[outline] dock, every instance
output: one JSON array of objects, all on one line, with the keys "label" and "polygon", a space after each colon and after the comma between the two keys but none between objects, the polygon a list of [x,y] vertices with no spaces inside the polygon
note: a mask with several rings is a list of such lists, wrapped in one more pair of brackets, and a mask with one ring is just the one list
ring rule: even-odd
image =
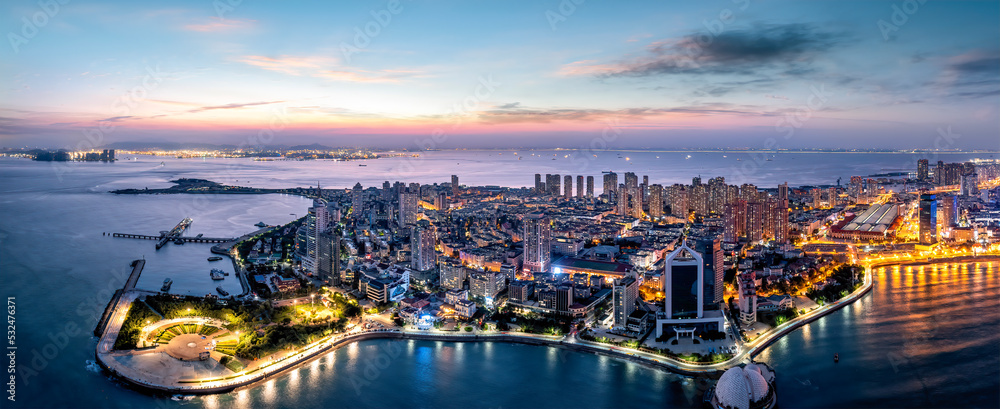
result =
[{"label": "dock", "polygon": [[94,331],[95,336],[99,336],[103,335],[108,323],[110,317],[117,307],[119,301],[124,293],[133,290],[143,269],[146,261],[141,259],[131,262],[132,270],[123,288],[115,292],[105,309]]},{"label": "dock", "polygon": [[200,235],[193,237],[182,236],[183,232],[189,227],[193,220],[190,218],[185,218],[172,229],[166,232],[162,232],[158,235],[150,235],[123,233],[111,233],[111,237],[150,240],[157,240],[156,249],[158,250],[171,241],[177,241],[199,243],[224,243],[236,240],[235,238],[219,238],[203,237]]}]

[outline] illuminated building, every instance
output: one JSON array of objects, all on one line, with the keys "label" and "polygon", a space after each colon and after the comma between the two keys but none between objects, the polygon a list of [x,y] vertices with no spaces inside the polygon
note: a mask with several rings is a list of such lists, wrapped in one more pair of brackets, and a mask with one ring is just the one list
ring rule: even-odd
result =
[{"label": "illuminated building", "polygon": [[428,222],[425,220],[412,228],[411,233],[411,258],[413,268],[419,271],[425,271],[433,269],[436,265],[435,236],[435,231],[430,227]]},{"label": "illuminated building", "polygon": [[926,159],[920,159],[917,163],[917,179],[924,181],[928,179],[929,175],[929,161]]},{"label": "illuminated building", "polygon": [[551,262],[551,227],[549,218],[543,214],[537,213],[525,215],[523,222],[523,231],[522,236],[524,244],[524,270],[531,273],[540,272],[548,272]]},{"label": "illuminated building", "polygon": [[695,332],[724,331],[725,325],[725,317],[723,311],[716,309],[705,311],[705,260],[702,255],[690,247],[686,241],[667,256],[665,261],[664,284],[664,310],[657,313],[656,323],[656,337],[660,339],[668,329],[673,329],[678,336],[694,336]]},{"label": "illuminated building", "polygon": [[353,218],[358,219],[362,218],[363,216],[365,206],[364,199],[364,192],[361,183],[356,183],[352,190],[352,209],[351,214]]},{"label": "illuminated building", "polygon": [[716,384],[710,402],[712,409],[773,409],[777,402],[774,384],[775,375],[773,370],[764,363],[750,363],[743,367],[736,366],[725,371]]},{"label": "illuminated building", "polygon": [[576,197],[578,198],[582,198],[584,194],[584,176],[580,175],[578,175],[576,179]]},{"label": "illuminated building", "polygon": [[506,287],[506,278],[501,272],[489,271],[478,272],[472,272],[469,276],[469,292],[471,296],[481,298],[489,302],[495,299],[496,295],[503,291]]},{"label": "illuminated building", "polygon": [[450,289],[463,289],[467,275],[467,269],[457,260],[449,258],[444,260],[440,264],[440,282],[442,287]]},{"label": "illuminated building", "polygon": [[594,196],[594,177],[592,176],[587,176],[586,179],[586,197],[591,198],[595,197]]},{"label": "illuminated building", "polygon": [[454,196],[458,196],[460,192],[459,177],[456,175],[451,175],[451,185],[452,195]]},{"label": "illuminated building", "polygon": [[415,189],[408,189],[400,192],[399,197],[398,226],[403,227],[417,223],[417,219],[419,195]]},{"label": "illuminated building", "polygon": [[636,308],[636,301],[638,297],[638,281],[633,277],[630,276],[625,278],[615,279],[612,291],[613,301],[613,328],[618,329],[625,329],[626,327],[628,318]]},{"label": "illuminated building", "polygon": [[564,199],[570,200],[572,197],[573,187],[572,189],[573,179],[571,175],[566,175],[564,178]]},{"label": "illuminated building", "polygon": [[612,172],[609,172],[603,175],[603,193],[606,197],[608,203],[615,203],[617,199],[616,195],[618,183],[618,177],[616,173]]},{"label": "illuminated building", "polygon": [[658,184],[654,184],[649,187],[649,215],[653,218],[659,218],[663,216],[663,186]]},{"label": "illuminated building", "polygon": [[341,284],[340,257],[340,249],[339,236],[334,232],[327,230],[319,235],[317,246],[318,250],[317,269],[317,278],[329,286],[338,286]]},{"label": "illuminated building", "polygon": [[920,244],[928,245],[935,243],[937,234],[937,224],[936,220],[937,206],[936,195],[924,193],[919,196],[919,208],[918,212],[919,230],[919,240]]}]

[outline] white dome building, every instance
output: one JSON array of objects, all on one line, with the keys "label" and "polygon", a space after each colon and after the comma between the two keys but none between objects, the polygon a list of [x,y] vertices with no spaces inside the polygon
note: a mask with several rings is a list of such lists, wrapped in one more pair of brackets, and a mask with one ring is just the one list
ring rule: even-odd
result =
[{"label": "white dome building", "polygon": [[713,408],[720,409],[770,409],[775,406],[776,398],[773,387],[774,373],[766,364],[759,364],[751,363],[743,367],[733,367],[726,371],[716,384],[711,403]]}]

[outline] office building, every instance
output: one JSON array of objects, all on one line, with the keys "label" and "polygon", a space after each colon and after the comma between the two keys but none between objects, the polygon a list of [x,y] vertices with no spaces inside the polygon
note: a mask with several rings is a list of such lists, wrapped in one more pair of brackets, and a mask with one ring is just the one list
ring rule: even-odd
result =
[{"label": "office building", "polygon": [[937,200],[934,194],[923,193],[919,197],[918,221],[919,223],[919,243],[926,245],[935,244],[937,235]]}]

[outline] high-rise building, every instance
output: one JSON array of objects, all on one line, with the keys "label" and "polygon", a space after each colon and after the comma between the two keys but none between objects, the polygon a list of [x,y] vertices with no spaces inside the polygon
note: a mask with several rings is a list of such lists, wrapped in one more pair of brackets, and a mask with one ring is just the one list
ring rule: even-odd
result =
[{"label": "high-rise building", "polygon": [[936,230],[937,226],[936,216],[937,212],[937,200],[934,194],[923,193],[919,197],[918,222],[919,220],[919,243],[927,245],[935,243],[937,234]]},{"label": "high-rise building", "polygon": [[564,198],[568,200],[572,198],[573,188],[572,190],[573,179],[571,175],[566,175],[564,178]]},{"label": "high-rise building", "polygon": [[445,191],[439,191],[435,198],[435,202],[434,204],[436,208],[440,211],[444,211],[448,209],[449,205],[448,197]]},{"label": "high-rise building", "polygon": [[958,207],[957,196],[951,195],[942,195],[939,199],[941,210],[941,214],[942,216],[940,221],[942,229],[947,229],[958,223]]},{"label": "high-rise building", "polygon": [[769,224],[768,229],[765,233],[772,239],[781,244],[787,243],[788,237],[788,200],[770,199],[767,203],[768,216]]},{"label": "high-rise building", "polygon": [[746,216],[747,208],[747,203],[741,199],[737,199],[732,203],[726,204],[724,212],[724,229],[723,240],[727,243],[737,243],[740,237],[744,235],[747,222]]},{"label": "high-rise building", "polygon": [[319,237],[322,232],[327,230],[329,223],[329,212],[328,214],[326,203],[317,199],[309,209],[306,218],[304,228],[306,229],[305,243],[306,249],[302,259],[302,268],[306,271],[312,273],[317,272],[316,266],[318,255],[318,245]]},{"label": "high-rise building", "polygon": [[548,194],[552,196],[558,196],[562,193],[560,187],[561,186],[560,175],[558,174],[546,174],[546,186],[548,190]]},{"label": "high-rise building", "polygon": [[699,183],[698,185],[692,185],[689,203],[690,201],[690,207],[694,210],[695,214],[706,216],[708,215],[708,193],[707,186]]},{"label": "high-rise building", "polygon": [[788,184],[789,183],[785,182],[778,186],[778,200],[785,200],[785,201],[789,200],[788,188]]},{"label": "high-rise building", "polygon": [[460,190],[459,177],[456,175],[451,175],[451,188],[453,197],[458,195],[460,194]]},{"label": "high-rise building", "polygon": [[613,328],[620,329],[626,328],[628,318],[636,308],[636,301],[638,297],[638,281],[633,277],[630,276],[618,279],[614,279],[612,293],[613,301]]},{"label": "high-rise building", "polygon": [[616,193],[618,189],[618,175],[614,172],[609,172],[603,175],[603,193],[607,199],[608,203],[615,203],[617,199],[616,197]]},{"label": "high-rise building", "polygon": [[398,225],[402,228],[416,223],[417,220],[419,195],[417,190],[408,189],[399,194],[399,202]]},{"label": "high-rise building", "polygon": [[686,186],[679,184],[675,184],[670,188],[669,195],[669,204],[671,208],[671,214],[680,217],[687,218],[690,209],[689,196],[689,192]]},{"label": "high-rise building", "polygon": [[574,289],[572,284],[563,284],[556,288],[556,310],[559,311],[565,312],[569,311],[569,307],[574,304]]},{"label": "high-rise building", "polygon": [[551,227],[549,218],[543,214],[539,213],[533,213],[525,216],[523,220],[523,231],[524,251],[523,253],[524,259],[523,263],[525,271],[532,273],[541,272],[547,272],[551,264]]},{"label": "high-rise building", "polygon": [[665,270],[663,277],[665,300],[664,311],[667,319],[690,318],[702,318],[704,314],[704,263],[702,255],[690,247],[686,241],[666,257]]},{"label": "high-rise building", "polygon": [[724,177],[720,177],[710,178],[708,185],[708,201],[706,210],[708,214],[723,214],[725,204],[727,203],[726,198],[728,192],[728,188],[724,181]]},{"label": "high-rise building", "polygon": [[838,189],[835,187],[830,187],[828,190],[828,202],[830,207],[834,207],[838,205],[839,201],[838,200],[839,196]]},{"label": "high-rise building", "polygon": [[701,237],[695,239],[695,250],[702,254],[703,264],[703,295],[704,293],[703,304],[706,309],[714,309],[719,303],[723,302],[724,258],[723,250],[721,246],[722,242],[721,238],[717,236],[711,236],[709,237]]},{"label": "high-rise building", "polygon": [[740,319],[740,324],[744,326],[750,326],[757,322],[757,295],[755,281],[755,272],[751,270],[738,276],[739,301]]},{"label": "high-rise building", "polygon": [[578,175],[576,179],[576,197],[578,198],[582,198],[584,194],[584,176],[580,175]]},{"label": "high-rise building", "polygon": [[440,279],[441,287],[458,290],[463,288],[467,277],[467,269],[463,266],[459,260],[448,258],[441,261],[440,266]]},{"label": "high-rise building", "polygon": [[365,212],[364,193],[361,183],[356,183],[352,190],[352,205],[351,214],[353,218],[358,219],[362,218]]},{"label": "high-rise building", "polygon": [[920,159],[917,163],[917,179],[924,181],[928,179],[929,173],[929,163],[928,159]]},{"label": "high-rise building", "polygon": [[326,230],[320,234],[317,246],[318,248],[317,271],[318,279],[322,281],[329,286],[339,286],[341,283],[340,260],[340,245],[339,236],[334,232],[330,230]]},{"label": "high-rise building", "polygon": [[811,190],[812,196],[812,207],[817,209],[822,207],[822,192],[819,188],[815,188]]},{"label": "high-rise building", "polygon": [[535,174],[535,193],[538,194],[542,194],[545,190],[543,182],[541,180],[541,174]]},{"label": "high-rise building", "polygon": [[767,217],[766,207],[765,204],[759,201],[754,201],[746,203],[746,221],[745,234],[749,242],[757,242],[764,239],[764,222]]},{"label": "high-rise building", "polygon": [[589,199],[594,197],[594,177],[592,176],[587,176],[586,179],[586,195]]},{"label": "high-rise building", "polygon": [[618,193],[615,195],[617,200],[615,204],[616,208],[616,213],[620,216],[627,216],[629,213],[629,200],[630,200],[626,184],[619,184]]},{"label": "high-rise building", "polygon": [[658,184],[652,184],[649,189],[649,215],[653,218],[660,218],[663,214],[663,186]]},{"label": "high-rise building", "polygon": [[435,247],[436,235],[434,230],[425,219],[412,228],[411,233],[411,253],[412,267],[419,271],[427,271],[433,269],[436,265],[436,254]]}]

